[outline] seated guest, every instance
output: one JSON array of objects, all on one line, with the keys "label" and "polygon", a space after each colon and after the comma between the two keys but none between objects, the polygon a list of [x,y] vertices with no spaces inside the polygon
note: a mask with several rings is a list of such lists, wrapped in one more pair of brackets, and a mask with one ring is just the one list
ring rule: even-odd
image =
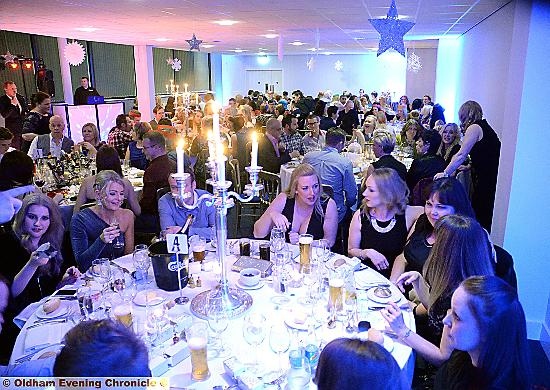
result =
[{"label": "seated guest", "polygon": [[282,124],[283,133],[281,135],[280,139],[280,143],[284,146],[287,153],[289,153],[292,158],[297,157],[304,154],[304,147],[301,136],[297,129],[298,129],[298,120],[296,116],[292,115],[287,115],[283,117]]},{"label": "seated guest", "polygon": [[151,127],[153,130],[157,130],[159,123],[162,118],[164,118],[164,114],[165,112],[163,107],[158,105],[154,107],[153,111],[154,117],[149,123]]},{"label": "seated guest", "polygon": [[148,131],[143,138],[143,151],[150,163],[144,173],[142,197],[140,201],[141,213],[136,220],[136,230],[141,232],[152,233],[158,233],[160,226],[158,213],[157,190],[161,188],[169,186],[168,179],[169,174],[176,172],[176,163],[168,158],[166,147],[166,141],[163,135],[156,131]]},{"label": "seated guest", "polygon": [[327,111],[327,115],[322,117],[321,116],[319,127],[320,129],[325,131],[329,130],[329,129],[337,126],[336,124],[336,120],[338,117],[338,108],[335,106],[329,106],[326,111]]},{"label": "seated guest", "polygon": [[16,150],[11,145],[13,139],[13,135],[10,130],[4,127],[0,127],[0,161],[6,153]]},{"label": "seated guest", "polygon": [[146,169],[148,162],[143,151],[143,137],[147,132],[151,130],[151,126],[146,122],[140,122],[135,124],[132,131],[132,141],[128,145],[127,152],[126,150],[125,160],[129,162],[131,167],[134,167],[142,170]]},{"label": "seated guest", "polygon": [[378,111],[376,115],[376,120],[377,124],[376,125],[376,129],[384,129],[384,131],[387,127],[387,118],[385,112],[381,110],[382,111]]},{"label": "seated guest", "polygon": [[412,192],[416,185],[421,179],[428,178],[433,178],[433,176],[444,169],[446,165],[442,157],[436,154],[441,142],[441,137],[438,132],[431,130],[426,130],[421,133],[416,142],[416,149],[417,155],[407,173],[407,184],[411,192]]},{"label": "seated guest", "polygon": [[133,331],[122,324],[108,319],[82,322],[70,330],[64,337],[64,345],[56,359],[53,371],[55,377],[74,377],[89,378],[96,377],[150,377],[148,350],[145,344]]},{"label": "seated guest", "polygon": [[429,124],[428,124],[430,129],[434,129],[435,127],[436,122],[441,121],[446,124],[445,119],[444,113],[445,109],[439,104],[437,103],[433,105],[433,107],[431,113]]},{"label": "seated guest", "polygon": [[372,341],[356,339],[340,338],[328,343],[322,351],[320,355],[315,377],[313,381],[317,386],[317,390],[340,390],[344,389],[365,390],[391,390],[404,389],[400,368],[391,354],[382,346]]},{"label": "seated guest", "polygon": [[433,389],[437,390],[458,389],[531,389],[531,373],[527,340],[525,316],[516,291],[502,280],[494,276],[472,276],[461,282],[452,295],[450,309],[443,319],[443,336],[438,348],[406,327],[400,309],[393,303],[385,310],[380,312],[397,334],[401,341],[414,349],[427,360],[436,365],[441,365],[436,375]]},{"label": "seated guest", "polygon": [[73,215],[71,223],[71,239],[75,258],[80,270],[84,271],[90,267],[94,259],[105,257],[114,258],[134,252],[134,215],[130,210],[122,209],[121,206],[124,200],[124,181],[115,171],[105,170],[96,175],[94,185],[97,202],[94,206],[84,209]]},{"label": "seated guest", "polygon": [[396,141],[394,136],[391,132],[383,130],[377,130],[372,138],[373,144],[373,152],[377,160],[372,163],[367,169],[365,176],[365,180],[370,176],[375,169],[382,168],[391,168],[395,170],[403,181],[405,181],[407,172],[405,165],[393,157],[391,154],[394,150]]},{"label": "seated guest", "polygon": [[22,151],[28,152],[29,147],[32,140],[39,135],[50,134],[49,125],[49,121],[51,117],[51,99],[49,94],[39,91],[31,96],[31,104],[32,108],[25,118],[23,122],[22,134],[21,136],[23,140]]},{"label": "seated guest", "polygon": [[128,145],[132,140],[131,127],[131,122],[128,116],[124,114],[121,114],[116,117],[116,126],[111,129],[108,135],[107,143],[109,146],[114,147],[117,151],[120,159],[124,159]]},{"label": "seated guest", "polygon": [[141,123],[141,116],[142,116],[141,112],[136,109],[131,109],[128,114],[128,116],[130,119],[132,128],[139,123]]},{"label": "seated guest", "polygon": [[353,173],[353,167],[351,161],[340,154],[345,144],[346,133],[341,128],[331,128],[326,135],[326,145],[323,150],[310,152],[304,158],[303,162],[310,164],[315,168],[321,178],[322,184],[327,184],[332,186],[334,194],[334,200],[337,206],[339,223],[343,221],[346,215],[350,212],[349,208],[355,205],[357,196],[357,187]]},{"label": "seated guest", "polygon": [[243,176],[245,172],[245,168],[250,157],[247,156],[248,153],[246,148],[246,144],[252,141],[252,135],[253,131],[249,128],[245,126],[245,119],[243,115],[238,115],[229,118],[230,125],[232,126],[233,133],[231,137],[232,151],[233,157],[238,159],[239,163],[239,167]]},{"label": "seated guest", "polygon": [[100,135],[96,125],[92,123],[85,123],[82,128],[82,136],[83,140],[75,145],[75,149],[80,151],[86,156],[93,158],[96,156],[98,149],[106,144],[105,142],[100,140]]},{"label": "seated guest", "polygon": [[288,190],[278,195],[254,225],[254,236],[258,238],[266,237],[275,226],[287,232],[290,243],[297,244],[300,234],[312,234],[315,240],[326,239],[330,248],[334,245],[336,237],[338,221],[338,215],[335,201],[323,195],[320,178],[314,168],[308,164],[300,164],[292,173]]},{"label": "seated guest", "polygon": [[270,118],[266,124],[266,134],[262,137],[258,137],[258,165],[262,166],[263,170],[279,174],[281,165],[291,160],[290,156],[280,141],[282,130],[281,122],[274,118]]},{"label": "seated guest", "polygon": [[407,186],[394,169],[388,168],[381,168],[373,171],[366,181],[366,188],[363,194],[364,198],[360,209],[354,213],[349,231],[348,252],[350,256],[358,257],[366,264],[378,270],[382,275],[389,277],[394,260],[403,250],[408,232],[422,211],[422,207],[407,206],[408,190]]},{"label": "seated guest", "polygon": [[378,123],[375,115],[367,115],[363,124],[363,134],[365,138],[365,140],[370,140],[373,136],[374,130],[378,127]]},{"label": "seated guest", "polygon": [[5,154],[0,163],[0,190],[5,190],[21,186],[30,184],[33,182],[34,168],[34,162],[28,155],[23,152],[15,150]]},{"label": "seated guest", "polygon": [[487,233],[478,222],[471,218],[459,215],[447,215],[439,220],[435,226],[435,242],[423,268],[422,274],[416,271],[405,272],[394,282],[399,286],[412,285],[420,301],[428,311],[428,328],[418,327],[418,333],[437,345],[440,341],[443,329],[443,320],[450,306],[452,294],[463,280],[470,276],[479,275],[494,275],[494,264],[491,245]]},{"label": "seated guest", "polygon": [[36,159],[50,155],[59,159],[63,153],[70,153],[72,150],[75,143],[64,135],[65,124],[61,116],[55,115],[51,117],[49,122],[50,134],[40,135],[34,138],[31,143],[28,154],[31,158]]},{"label": "seated guest", "polygon": [[411,151],[414,150],[415,144],[420,134],[423,130],[423,128],[419,121],[413,119],[409,119],[402,128],[401,133],[401,138],[400,136],[402,146],[407,147],[411,149]]},{"label": "seated guest", "polygon": [[336,122],[339,127],[344,130],[347,135],[352,135],[352,130],[359,126],[359,121],[358,114],[354,107],[355,107],[354,101],[351,99],[347,99],[346,103],[344,104],[344,108],[340,111]]},{"label": "seated guest", "polygon": [[326,142],[325,137],[326,132],[320,130],[319,123],[319,117],[312,114],[306,119],[306,123],[307,129],[311,131],[302,138],[302,142],[304,147],[304,153],[316,150],[320,150],[324,147]]},{"label": "seated guest", "polygon": [[448,123],[443,125],[441,133],[442,139],[439,147],[437,151],[437,155],[441,156],[445,160],[445,164],[448,165],[455,154],[459,151],[461,146],[461,142],[458,125],[454,123]]},{"label": "seated guest", "polygon": [[158,204],[161,230],[174,234],[180,232],[186,223],[189,216],[194,217],[187,231],[188,236],[198,235],[207,239],[211,239],[211,228],[215,226],[215,207],[206,205],[205,200],[201,201],[198,207],[191,210],[184,207],[183,203],[189,206],[193,205],[201,195],[208,194],[208,191],[197,189],[194,174],[191,170],[188,170],[189,177],[185,182],[185,193],[190,196],[183,200],[177,195],[179,194],[176,180],[169,175],[168,180],[170,187],[170,192],[164,195],[159,199]]},{"label": "seated guest", "polygon": [[[190,146],[190,165],[192,164],[198,189],[206,189],[206,181],[210,176],[206,164],[209,158],[208,135],[213,130],[213,118],[211,117],[205,117],[201,119],[201,124],[198,128],[198,132],[196,136],[193,140]],[[246,152],[243,152],[242,158],[246,156]],[[242,147],[245,148],[244,144]]]},{"label": "seated guest", "polygon": [[[109,146],[102,146],[97,153],[96,163],[97,173],[108,170],[115,171],[122,179],[124,186],[124,195],[127,205],[134,214],[138,215],[142,212],[134,189],[129,179],[123,178],[122,171],[118,154],[115,149]],[[92,202],[96,202],[96,190],[94,186],[97,174],[85,178],[82,182],[77,197],[73,212],[75,214],[80,211],[81,207]]]}]

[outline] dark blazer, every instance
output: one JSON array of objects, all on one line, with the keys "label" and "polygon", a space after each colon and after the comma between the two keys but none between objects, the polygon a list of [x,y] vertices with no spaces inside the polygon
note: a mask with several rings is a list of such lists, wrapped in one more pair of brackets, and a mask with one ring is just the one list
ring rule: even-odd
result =
[{"label": "dark blazer", "polygon": [[273,145],[267,136],[264,135],[258,139],[258,164],[263,167],[263,170],[274,173],[279,174],[281,165],[292,160],[287,152],[280,152],[280,157],[278,157],[273,146]]},{"label": "dark blazer", "polygon": [[5,94],[0,97],[0,113],[5,119],[5,127],[9,129],[14,134],[14,138],[12,142],[12,146],[17,149],[21,149],[21,136],[24,118],[28,112],[27,101],[22,95],[18,94],[16,96],[21,106],[21,110],[19,107],[12,105],[9,97]]}]

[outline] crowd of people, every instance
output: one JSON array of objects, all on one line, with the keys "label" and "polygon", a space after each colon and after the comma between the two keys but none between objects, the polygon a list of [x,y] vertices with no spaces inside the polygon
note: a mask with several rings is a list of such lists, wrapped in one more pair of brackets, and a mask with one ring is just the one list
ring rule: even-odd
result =
[{"label": "crowd of people", "polygon": [[[258,164],[266,171],[278,174],[282,165],[296,158],[302,161],[293,171],[287,188],[283,188],[254,224],[253,237],[265,238],[274,227],[285,230],[287,241],[296,245],[300,234],[311,233],[316,243],[323,239],[334,251],[353,256],[384,275],[406,293],[417,324],[416,333],[405,327],[399,306],[391,305],[381,312],[399,339],[417,351],[432,369],[434,388],[525,388],[529,380],[524,316],[515,291],[515,275],[507,253],[489,240],[501,144],[476,101],[467,101],[459,110],[460,125],[445,122],[443,108],[427,95],[410,103],[407,95],[392,104],[388,95],[320,92],[315,99],[297,90],[289,94],[251,92],[231,98],[222,111],[220,124],[226,156],[239,160],[240,171],[235,174],[246,180],[252,139],[258,137]],[[0,241],[10,260],[0,262],[0,311],[6,320],[1,335],[2,358],[9,357],[17,332],[12,320],[21,309],[75,280],[99,257],[115,258],[130,253],[143,234],[177,233],[186,225],[189,234],[211,239],[215,208],[204,203],[192,210],[185,208],[207,192],[208,137],[213,127],[214,97],[210,92],[190,111],[176,100],[152,108],[154,119],[146,124],[137,108],[118,116],[106,140],[101,140],[97,126],[89,122],[82,127],[82,142],[75,144],[65,133],[64,118],[50,114],[50,97],[41,91],[33,96],[30,111],[13,82],[5,82],[0,107],[8,128],[0,128],[0,212],[2,219]],[[322,352],[315,380],[319,389],[364,388],[392,388],[387,385],[399,383],[399,370],[392,356],[375,343],[351,339],[335,339]],[[52,366],[54,375],[97,375],[96,364],[76,368],[74,361],[116,343],[122,357],[104,356],[110,375],[148,375],[146,347],[127,331],[107,321],[79,324],[65,337],[65,345]],[[34,160],[78,153],[95,160],[97,172],[82,181],[69,227],[64,225],[56,199],[36,190],[19,200],[33,182]],[[181,138],[186,142],[185,170],[189,175],[183,190],[191,196],[181,199],[173,174],[176,170],[175,145]],[[362,183],[357,186],[351,161],[342,151],[362,153],[370,147],[376,159],[364,170]],[[121,169],[123,164],[143,170],[143,191],[139,198]],[[395,148],[415,156],[409,169],[392,154]],[[470,173],[472,188],[465,188],[459,173]],[[95,94],[83,80],[81,95]],[[49,243],[51,251],[36,250],[44,243]],[[504,357],[495,362],[495,354]]]}]

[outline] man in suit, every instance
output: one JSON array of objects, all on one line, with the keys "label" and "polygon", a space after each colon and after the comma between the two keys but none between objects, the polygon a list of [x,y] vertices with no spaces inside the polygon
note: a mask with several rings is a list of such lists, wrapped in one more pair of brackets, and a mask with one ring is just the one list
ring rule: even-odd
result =
[{"label": "man in suit", "polygon": [[81,77],[81,86],[76,89],[74,95],[74,105],[84,105],[88,104],[88,97],[93,96],[100,96],[96,89],[90,86],[88,77]]},{"label": "man in suit", "polygon": [[153,110],[154,117],[149,123],[151,126],[152,130],[157,130],[158,128],[159,123],[162,118],[164,118],[165,111],[163,107],[161,106],[156,106]]},{"label": "man in suit", "polygon": [[263,170],[274,173],[279,173],[281,165],[291,160],[290,156],[282,144],[279,143],[282,132],[282,126],[280,121],[274,118],[270,118],[266,124],[266,132],[264,136],[259,138],[258,143],[258,164],[263,167]]},{"label": "man in suit", "polygon": [[17,93],[17,85],[12,81],[6,81],[3,85],[5,93],[6,94],[0,97],[0,113],[5,120],[5,127],[9,129],[13,133],[14,137],[12,142],[12,146],[20,151],[22,143],[21,137],[23,121],[28,111],[26,99],[21,95]]}]

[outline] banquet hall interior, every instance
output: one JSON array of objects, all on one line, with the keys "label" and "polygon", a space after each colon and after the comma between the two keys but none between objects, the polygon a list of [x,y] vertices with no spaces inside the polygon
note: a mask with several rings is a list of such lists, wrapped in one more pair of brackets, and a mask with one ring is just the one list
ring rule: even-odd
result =
[{"label": "banquet hall interior", "polygon": [[[154,120],[153,108],[160,103],[165,106],[169,98],[197,103],[210,91],[219,106],[225,108],[231,98],[246,96],[249,90],[278,94],[300,90],[305,96],[328,98],[348,91],[352,95],[377,93],[396,103],[403,94],[411,100],[427,95],[443,108],[446,122],[459,123],[459,107],[468,100],[476,100],[501,142],[500,161],[490,236],[493,243],[505,248],[513,257],[520,301],[524,309],[534,368],[540,388],[550,388],[550,267],[550,209],[548,202],[550,171],[544,146],[549,126],[544,118],[544,108],[550,86],[547,49],[550,30],[550,7],[545,0],[370,0],[342,3],[325,0],[281,0],[277,2],[142,0],[99,1],[69,0],[3,2],[0,6],[0,56],[5,62],[0,68],[0,81],[15,81],[19,93],[29,99],[37,90],[37,83],[51,95],[52,113],[67,119],[66,135],[76,143],[81,141],[82,116],[96,115],[101,140],[105,141],[119,114],[138,107],[142,123]],[[256,217],[244,219],[238,231],[235,210],[230,210],[228,220],[228,237],[251,236]],[[390,4],[394,3],[402,24],[399,31],[378,32],[371,20],[389,18]],[[89,106],[76,105],[74,92],[85,76],[96,91],[97,99],[88,99]]]}]

